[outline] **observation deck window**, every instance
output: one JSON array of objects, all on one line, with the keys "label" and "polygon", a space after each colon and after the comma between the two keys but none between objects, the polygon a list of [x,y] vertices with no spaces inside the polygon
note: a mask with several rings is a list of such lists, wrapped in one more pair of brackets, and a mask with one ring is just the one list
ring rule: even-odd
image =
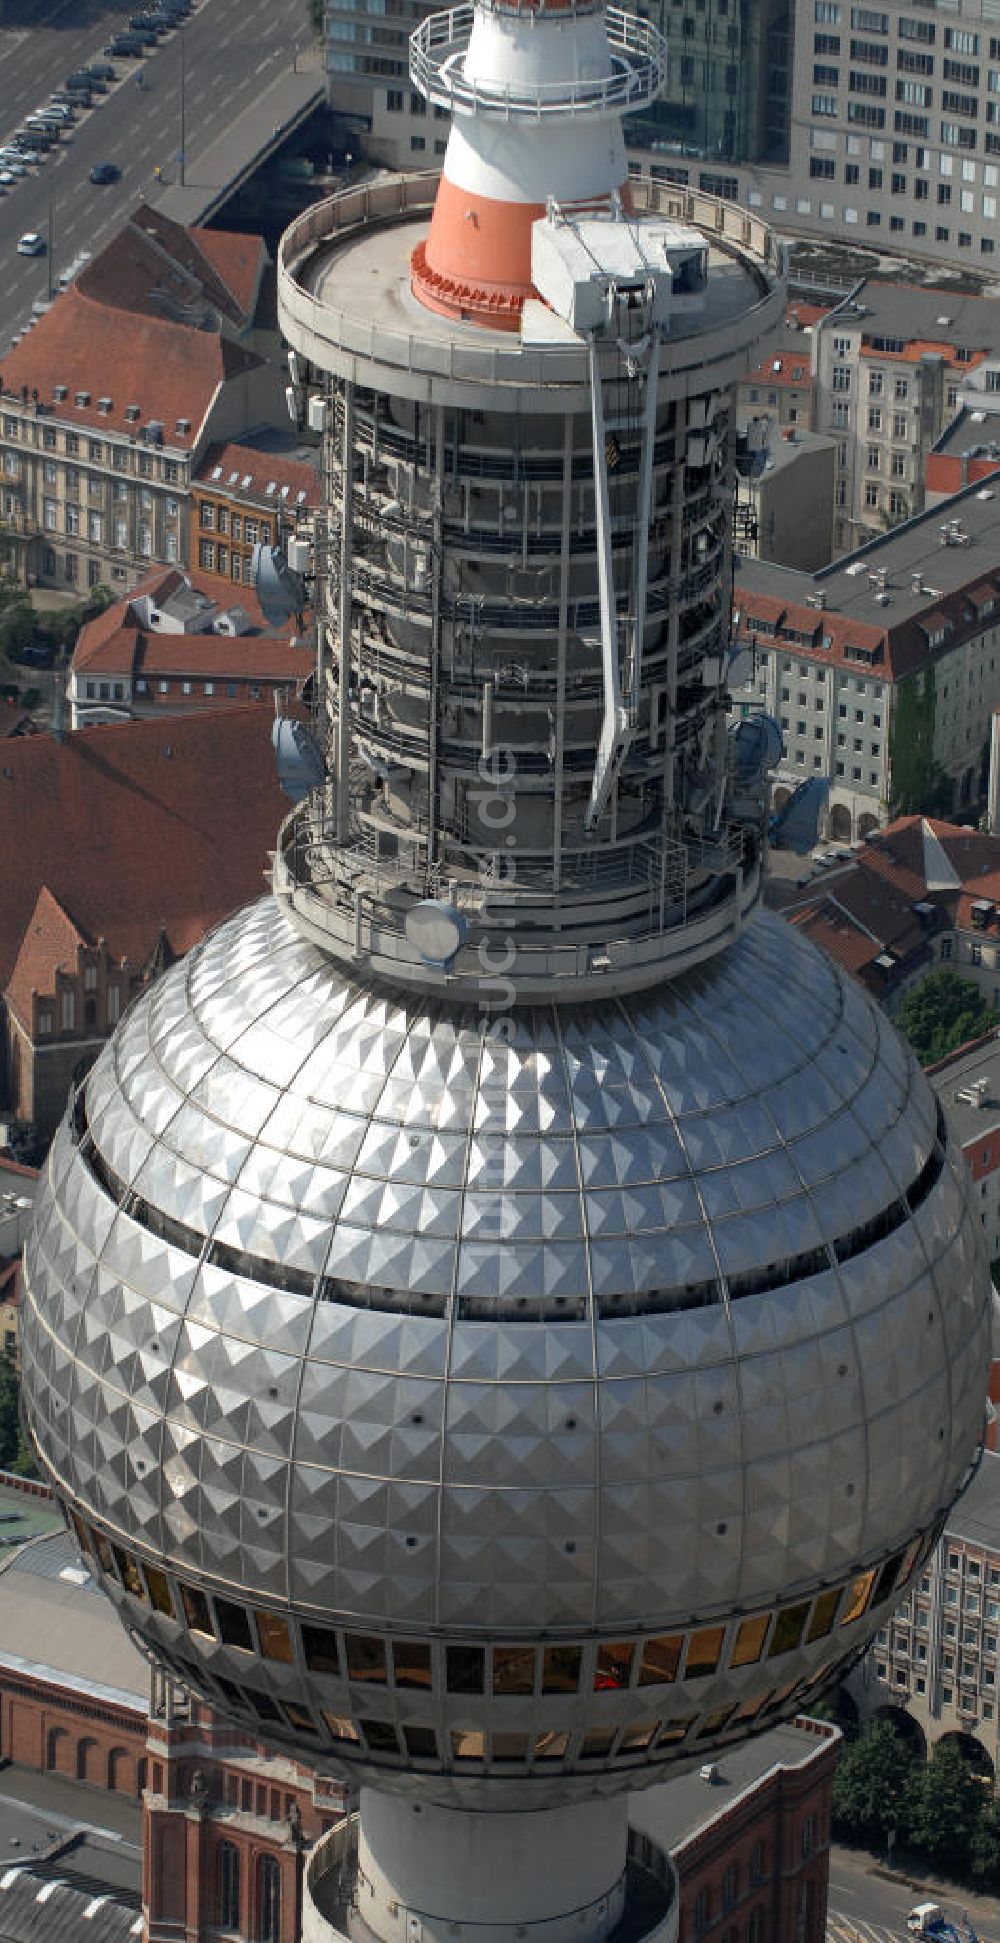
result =
[{"label": "observation deck window", "polygon": [[676,1678],[683,1646],[683,1635],[676,1634],[647,1640],[644,1644],[638,1677],[638,1686],[672,1683]]},{"label": "observation deck window", "polygon": [[438,1759],[438,1749],[437,1736],[433,1728],[417,1725],[403,1725],[402,1732],[407,1754],[413,1758],[434,1760]]},{"label": "observation deck window", "polygon": [[860,1574],[851,1582],[848,1592],[846,1605],[840,1621],[841,1626],[846,1626],[862,1616],[869,1604],[872,1590],[875,1582],[876,1574],[874,1570],[869,1570]]},{"label": "observation deck window", "polygon": [[689,1641],[684,1674],[685,1679],[705,1677],[715,1672],[721,1657],[725,1628],[719,1626],[699,1630],[693,1633]]},{"label": "observation deck window", "polygon": [[629,1686],[634,1649],[631,1641],[599,1645],[594,1676],[595,1691],[623,1688]]},{"label": "observation deck window", "polygon": [[740,1624],[730,1658],[730,1665],[735,1667],[754,1664],[761,1658],[770,1620],[770,1614],[765,1614],[746,1619]]},{"label": "observation deck window", "polygon": [[841,1595],[841,1588],[836,1588],[819,1595],[815,1602],[812,1618],[806,1636],[808,1642],[824,1637],[832,1630]]},{"label": "observation deck window", "polygon": [[451,1732],[452,1754],[455,1761],[481,1761],[485,1759],[485,1732],[481,1729],[458,1729]]},{"label": "observation deck window", "polygon": [[773,1658],[793,1649],[799,1645],[809,1612],[809,1603],[805,1602],[778,1610],[769,1650],[768,1657]]},{"label": "observation deck window", "polygon": [[309,1670],[336,1676],[340,1674],[341,1666],[336,1634],[330,1629],[303,1624],[301,1630],[304,1659]]},{"label": "observation deck window", "polygon": [[150,1603],[153,1609],[172,1619],[175,1617],[169,1581],[165,1573],[155,1567],[144,1564],[143,1571],[149,1595]]},{"label": "observation deck window", "polygon": [[182,1605],[186,1622],[191,1631],[215,1638],[215,1632],[207,1599],[198,1588],[182,1584],[180,1588]]},{"label": "observation deck window", "polygon": [[535,1649],[517,1646],[498,1646],[493,1649],[493,1663],[492,1674],[494,1695],[518,1696],[530,1696],[534,1691],[535,1659]]},{"label": "observation deck window", "polygon": [[294,1654],[288,1622],[281,1616],[264,1611],[257,1611],[255,1615],[261,1654],[277,1662],[288,1664],[294,1663]]},{"label": "observation deck window", "polygon": [[567,1752],[569,1737],[567,1732],[556,1732],[548,1731],[537,1734],[534,1744],[534,1757],[535,1761],[563,1759]]},{"label": "observation deck window", "polygon": [[385,1642],[375,1637],[348,1633],[344,1637],[348,1679],[383,1685],[387,1684],[387,1666]]},{"label": "observation deck window", "polygon": [[447,1688],[450,1693],[467,1694],[482,1694],[484,1690],[484,1668],[485,1658],[484,1649],[479,1647],[449,1646],[447,1650]]},{"label": "observation deck window", "polygon": [[549,1646],[543,1649],[541,1690],[543,1694],[554,1693],[576,1693],[579,1687],[582,1653],[578,1646],[560,1646]]},{"label": "observation deck window", "polygon": [[321,1709],[321,1717],[327,1730],[334,1741],[358,1744],[361,1739],[357,1728],[351,1719],[333,1713],[325,1709]]},{"label": "observation deck window", "polygon": [[395,1729],[390,1723],[377,1720],[363,1719],[360,1725],[371,1752],[397,1754],[401,1752]]},{"label": "observation deck window", "polygon": [[429,1690],[433,1683],[430,1645],[426,1642],[412,1641],[396,1641],[393,1646],[393,1660],[394,1682],[397,1688]]},{"label": "observation deck window", "polygon": [[227,1645],[251,1653],[255,1651],[252,1631],[248,1614],[244,1608],[230,1601],[216,1598],[214,1602],[219,1638]]}]

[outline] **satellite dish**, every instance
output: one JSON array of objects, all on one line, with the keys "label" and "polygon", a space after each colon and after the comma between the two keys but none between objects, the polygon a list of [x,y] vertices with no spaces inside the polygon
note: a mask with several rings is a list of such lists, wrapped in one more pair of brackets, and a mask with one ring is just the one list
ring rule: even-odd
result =
[{"label": "satellite dish", "polygon": [[466,937],[467,925],[464,915],[453,906],[441,900],[423,900],[412,907],[405,916],[405,932],[408,940],[425,964],[442,969],[449,966]]},{"label": "satellite dish", "polygon": [[279,783],[284,793],[294,802],[302,801],[314,788],[321,786],[326,776],[321,750],[303,722],[284,716],[276,719],[272,733]]},{"label": "satellite dish", "polygon": [[290,569],[281,548],[259,543],[253,549],[252,570],[256,593],[266,622],[272,626],[282,626],[291,616],[301,617],[306,603],[304,577]]},{"label": "satellite dish", "polygon": [[824,776],[816,776],[801,783],[771,821],[769,834],[772,845],[778,848],[787,848],[802,856],[812,849],[817,840],[819,817],[829,793],[829,779]]},{"label": "satellite dish", "polygon": [[747,791],[761,786],[767,771],[774,768],[780,757],[783,745],[780,725],[773,717],[763,713],[743,719],[729,730],[729,748],[738,785]]}]

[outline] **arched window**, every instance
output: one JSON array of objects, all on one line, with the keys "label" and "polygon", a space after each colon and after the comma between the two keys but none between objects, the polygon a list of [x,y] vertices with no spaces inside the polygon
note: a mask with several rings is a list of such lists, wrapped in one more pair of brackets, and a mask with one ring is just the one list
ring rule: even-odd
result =
[{"label": "arched window", "polygon": [[239,1931],[241,1923],[241,1855],[239,1849],[229,1842],[223,1842],[218,1849],[218,1892],[219,1922],[223,1928]]},{"label": "arched window", "polygon": [[258,1872],[258,1918],[257,1935],[260,1943],[280,1943],[281,1931],[281,1875],[280,1866],[275,1856],[265,1855],[260,1858]]}]

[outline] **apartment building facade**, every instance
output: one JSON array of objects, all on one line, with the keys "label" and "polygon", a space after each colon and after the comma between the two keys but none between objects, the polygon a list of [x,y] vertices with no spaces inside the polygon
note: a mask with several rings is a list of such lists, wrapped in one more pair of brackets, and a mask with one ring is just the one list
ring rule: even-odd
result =
[{"label": "apartment building facade", "polygon": [[196,470],[191,487],[192,540],[197,542],[196,564],[200,571],[245,586],[251,582],[253,549],[256,544],[273,545],[308,530],[321,498],[318,454],[294,456],[268,448],[260,449],[236,442],[209,446]]},{"label": "apartment building facade", "polygon": [[[129,588],[155,563],[184,564],[190,557],[190,491],[193,469],[208,443],[234,438],[251,427],[288,425],[280,370],[239,340],[250,335],[264,257],[260,240],[216,236],[196,244],[177,224],[151,234],[135,218],[27,334],[0,362],[0,569],[21,582],[75,591],[100,583]],[[235,257],[239,295],[214,287],[211,252]]]},{"label": "apartment building facade", "polygon": [[848,1682],[848,1690],[864,1718],[899,1713],[916,1728],[928,1751],[943,1738],[954,1736],[985,1777],[994,1780],[1000,1765],[1000,1456],[987,1450],[975,1477],[948,1517],[941,1542],[921,1574]]},{"label": "apartment building facade", "polygon": [[[736,714],[761,709],[777,717],[785,739],[774,785],[777,803],[810,775],[828,778],[827,833],[841,840],[858,840],[885,822],[896,804],[946,814],[969,807],[985,795],[992,716],[1000,700],[1000,541],[992,495],[981,499],[982,488],[972,488],[811,575],[762,560],[740,559],[733,612],[737,652],[730,681]],[[934,803],[905,800],[924,791],[935,795]]]}]

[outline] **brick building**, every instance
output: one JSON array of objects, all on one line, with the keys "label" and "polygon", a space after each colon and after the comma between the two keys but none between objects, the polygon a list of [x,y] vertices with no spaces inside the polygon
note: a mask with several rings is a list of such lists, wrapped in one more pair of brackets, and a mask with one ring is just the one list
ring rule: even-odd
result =
[{"label": "brick building", "polygon": [[976,985],[986,1003],[1000,1007],[1000,837],[914,815],[902,818],[873,834],[853,858],[843,860],[840,868],[815,875],[806,889],[785,907],[786,915],[820,944],[891,1013],[907,989],[930,971],[946,966]]},{"label": "brick building", "polygon": [[271,745],[272,714],[269,709],[232,707],[179,718],[92,728],[59,740],[45,734],[6,741],[0,783],[0,843],[4,856],[4,895],[0,903],[0,1113],[31,1124],[41,1142],[50,1135],[77,1065],[91,1059],[135,990],[199,939],[210,926],[263,890],[270,847],[288,805],[277,784]]},{"label": "brick building", "polygon": [[132,586],[152,562],[185,564],[190,558],[190,491],[193,468],[208,445],[261,426],[287,426],[281,370],[260,354],[265,337],[255,328],[267,256],[260,238],[188,230],[143,207],[0,362],[0,567],[21,582],[81,591],[97,583]]},{"label": "brick building", "polygon": [[104,722],[182,715],[262,703],[272,715],[278,695],[291,706],[312,674],[312,645],[294,634],[291,620],[282,631],[266,627],[253,588],[235,589],[215,576],[174,569],[147,577],[129,598],[115,603],[80,631],[66,686],[73,729]]},{"label": "brick building", "polygon": [[321,497],[317,454],[295,456],[276,450],[232,442],[209,447],[198,467],[191,486],[192,553],[197,533],[197,566],[201,571],[246,587],[252,580],[251,562],[255,543],[275,544],[310,527]]}]

